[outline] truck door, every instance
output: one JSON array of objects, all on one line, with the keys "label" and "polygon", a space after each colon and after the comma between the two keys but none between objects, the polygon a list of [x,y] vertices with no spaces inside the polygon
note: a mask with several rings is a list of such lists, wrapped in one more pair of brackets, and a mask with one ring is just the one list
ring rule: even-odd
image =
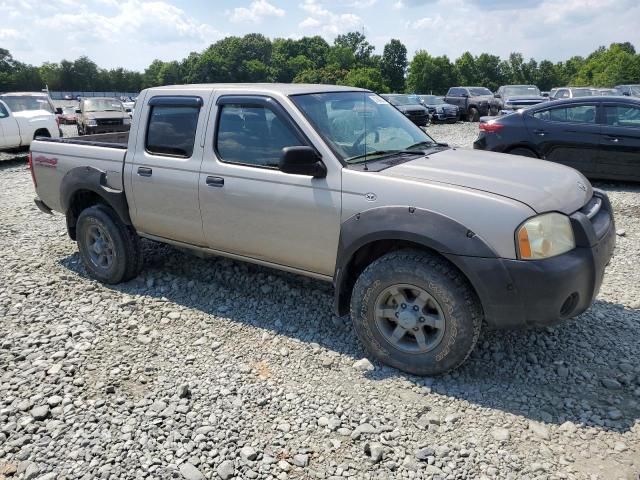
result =
[{"label": "truck door", "polygon": [[341,169],[327,164],[328,173],[326,178],[289,174],[279,171],[278,164],[283,146],[312,145],[284,108],[273,98],[255,95],[227,95],[215,97],[216,104],[212,110],[211,133],[207,135],[206,148],[199,183],[204,232],[209,247],[215,250],[329,276],[333,275],[340,227],[340,201]]},{"label": "truck door", "polygon": [[11,148],[20,146],[21,141],[18,123],[12,115],[11,115],[9,110],[5,103],[0,101],[0,148]]},{"label": "truck door", "polygon": [[182,96],[175,90],[171,96],[154,96],[149,99],[140,117],[140,125],[130,133],[137,136],[135,151],[127,153],[127,176],[130,180],[133,199],[133,220],[138,231],[164,238],[197,245],[204,245],[204,239],[198,197],[198,182],[202,151],[201,143],[197,137],[197,132],[204,131],[207,117],[201,111],[207,99],[199,96]]}]

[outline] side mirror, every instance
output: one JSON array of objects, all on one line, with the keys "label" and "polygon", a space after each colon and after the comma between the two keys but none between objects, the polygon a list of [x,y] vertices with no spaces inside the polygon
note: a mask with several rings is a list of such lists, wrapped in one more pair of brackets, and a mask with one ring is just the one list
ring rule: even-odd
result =
[{"label": "side mirror", "polygon": [[63,114],[63,111],[61,107],[59,107],[55,108],[55,110],[56,114],[60,115]]},{"label": "side mirror", "polygon": [[280,170],[285,173],[311,176],[315,178],[324,178],[327,174],[326,166],[322,162],[318,154],[312,147],[306,146],[293,146],[283,148],[279,166]]},{"label": "side mirror", "polygon": [[627,92],[623,92],[622,95],[625,96],[630,96],[630,92],[626,91]]},{"label": "side mirror", "polygon": [[76,114],[80,114],[82,113],[80,109],[76,109],[75,112]]},{"label": "side mirror", "polygon": [[542,92],[542,96],[546,98],[549,98],[549,93],[547,92]]},{"label": "side mirror", "polygon": [[464,98],[469,98],[469,94],[465,92],[466,93],[462,93],[461,96]]},{"label": "side mirror", "polygon": [[132,109],[131,108],[127,108],[124,110],[128,113],[131,113],[132,111]]},{"label": "side mirror", "polygon": [[495,95],[494,93],[494,98],[500,99],[501,97],[502,96],[498,93],[496,93]]}]

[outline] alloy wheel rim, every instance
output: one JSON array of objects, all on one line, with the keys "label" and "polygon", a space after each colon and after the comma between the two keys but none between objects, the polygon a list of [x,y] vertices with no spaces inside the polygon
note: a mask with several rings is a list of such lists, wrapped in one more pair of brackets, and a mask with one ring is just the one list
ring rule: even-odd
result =
[{"label": "alloy wheel rim", "polygon": [[113,264],[115,256],[115,250],[113,241],[103,228],[98,225],[91,225],[87,231],[87,250],[90,258],[93,265],[104,270],[108,270]]},{"label": "alloy wheel rim", "polygon": [[441,307],[434,297],[423,288],[409,284],[396,284],[388,287],[379,294],[375,302],[374,312],[376,326],[384,338],[395,348],[403,352],[413,354],[421,354],[429,352],[438,346],[444,336],[446,325],[445,318]]}]

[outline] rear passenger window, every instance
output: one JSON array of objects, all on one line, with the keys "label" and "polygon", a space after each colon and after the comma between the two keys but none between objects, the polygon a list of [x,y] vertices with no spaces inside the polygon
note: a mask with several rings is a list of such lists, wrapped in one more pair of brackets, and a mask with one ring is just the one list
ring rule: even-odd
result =
[{"label": "rear passenger window", "polygon": [[623,105],[615,106],[609,105],[605,107],[605,115],[606,125],[615,126],[636,128],[640,128],[640,108],[629,106],[621,106]]},{"label": "rear passenger window", "polygon": [[236,104],[222,104],[220,108],[215,148],[220,159],[225,162],[266,167],[278,167],[283,147],[304,145],[294,132],[283,122],[279,116],[269,109],[263,106]]},{"label": "rear passenger window", "polygon": [[188,158],[192,156],[200,107],[174,106],[151,106],[145,147],[148,152],[153,154],[183,157]]},{"label": "rear passenger window", "polygon": [[589,123],[594,124],[596,120],[596,105],[581,105],[578,106],[554,108],[536,112],[532,115],[538,119],[547,121],[580,123]]}]

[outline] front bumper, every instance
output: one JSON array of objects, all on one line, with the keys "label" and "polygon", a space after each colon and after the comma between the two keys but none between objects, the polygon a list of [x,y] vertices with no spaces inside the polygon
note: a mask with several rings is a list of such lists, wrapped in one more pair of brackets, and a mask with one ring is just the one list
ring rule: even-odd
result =
[{"label": "front bumper", "polygon": [[590,307],[598,293],[603,279],[605,268],[613,254],[615,246],[615,225],[609,200],[604,192],[595,191],[595,196],[601,199],[602,204],[597,214],[590,218],[582,210],[570,215],[576,239],[576,248],[569,252],[549,259],[528,261],[494,258],[462,257],[448,254],[452,262],[458,264],[474,285],[482,304],[489,328],[517,328],[531,326],[545,326],[579,315]]},{"label": "front bumper", "polygon": [[111,133],[118,132],[126,132],[130,130],[130,124],[126,125],[107,125],[89,126],[85,127],[85,132],[90,135],[93,134]]},{"label": "front bumper", "polygon": [[431,114],[431,117],[432,121],[458,121],[459,119],[459,114],[456,112],[450,112],[444,111],[446,112],[435,112]]},{"label": "front bumper", "polygon": [[429,115],[425,112],[424,114],[409,114],[405,113],[405,116],[412,121],[415,125],[420,126],[426,126],[428,123],[429,119]]}]

